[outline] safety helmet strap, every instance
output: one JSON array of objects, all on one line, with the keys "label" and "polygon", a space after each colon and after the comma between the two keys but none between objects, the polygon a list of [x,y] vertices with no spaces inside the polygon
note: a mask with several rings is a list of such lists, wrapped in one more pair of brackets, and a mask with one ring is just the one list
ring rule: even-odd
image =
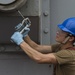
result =
[{"label": "safety helmet strap", "polygon": [[68,34],[64,41],[63,40],[62,44],[65,44],[69,39],[72,35],[73,34]]}]

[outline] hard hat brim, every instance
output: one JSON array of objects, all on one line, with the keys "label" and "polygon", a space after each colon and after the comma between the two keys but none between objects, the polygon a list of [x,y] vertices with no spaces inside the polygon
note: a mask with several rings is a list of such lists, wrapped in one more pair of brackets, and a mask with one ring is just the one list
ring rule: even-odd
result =
[{"label": "hard hat brim", "polygon": [[65,27],[61,24],[59,24],[58,27],[62,30],[64,31],[72,34],[75,35],[74,33],[70,31]]}]

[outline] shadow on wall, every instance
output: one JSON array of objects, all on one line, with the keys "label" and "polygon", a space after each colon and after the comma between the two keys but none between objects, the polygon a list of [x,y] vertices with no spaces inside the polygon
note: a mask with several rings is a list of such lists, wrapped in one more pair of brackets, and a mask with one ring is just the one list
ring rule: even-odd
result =
[{"label": "shadow on wall", "polygon": [[[22,19],[23,21],[22,17],[16,16],[10,16],[8,17],[0,17],[0,43],[5,44],[11,44],[10,38],[12,34],[13,34],[15,30],[15,26],[19,24],[20,22],[21,24]],[[27,17],[30,19],[31,23],[29,35],[31,38],[33,40],[38,43],[39,41],[38,42],[39,29],[38,30],[39,26],[39,17]]]}]

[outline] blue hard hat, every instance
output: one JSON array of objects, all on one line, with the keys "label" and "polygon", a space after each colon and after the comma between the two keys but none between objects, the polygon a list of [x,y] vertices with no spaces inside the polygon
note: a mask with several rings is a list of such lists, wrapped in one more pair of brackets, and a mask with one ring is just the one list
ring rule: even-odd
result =
[{"label": "blue hard hat", "polygon": [[71,34],[75,36],[75,17],[70,18],[66,19],[63,23],[58,25],[58,27],[62,30]]}]

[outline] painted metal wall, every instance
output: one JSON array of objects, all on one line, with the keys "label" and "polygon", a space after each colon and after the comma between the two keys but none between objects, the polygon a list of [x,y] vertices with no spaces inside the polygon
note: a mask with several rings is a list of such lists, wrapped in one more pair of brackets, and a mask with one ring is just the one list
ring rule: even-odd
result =
[{"label": "painted metal wall", "polygon": [[[32,39],[33,40],[37,43],[42,44],[46,44],[46,45],[55,43],[55,37],[57,28],[57,24],[63,23],[62,22],[63,20],[69,17],[74,17],[75,15],[75,9],[74,11],[75,4],[75,0],[27,0],[27,2],[20,8],[19,9],[25,17],[29,17],[32,23],[31,28],[30,26],[31,30],[29,34]],[[14,75],[52,75],[53,73],[53,69],[52,65],[46,64],[38,64],[33,61],[23,52],[22,51],[17,45],[11,43],[10,40],[10,36],[13,34],[14,30],[15,32],[14,27],[23,20],[21,16],[19,15],[17,11],[11,12],[7,12],[7,13],[0,11],[0,74],[3,75],[11,75],[9,74]],[[1,0],[3,1],[5,0]],[[12,0],[14,1],[16,0]]]},{"label": "painted metal wall", "polygon": [[46,64],[38,64],[33,61],[26,55],[24,54],[26,53],[20,53],[22,52],[18,53],[1,53],[0,56],[0,75],[52,75],[49,73],[52,73],[52,70],[49,68],[52,67]]},{"label": "painted metal wall", "polygon": [[75,4],[75,0],[50,0],[51,4],[49,5],[51,6],[50,11],[50,26],[51,30],[50,28],[51,32],[51,37],[50,35],[51,39],[50,38],[51,42],[51,43],[55,43],[55,34],[56,36],[57,25],[62,23],[64,20],[70,17],[75,17],[75,8],[74,10]]},{"label": "painted metal wall", "polygon": [[[23,20],[22,18],[15,9],[15,11],[9,11],[9,12],[7,11],[3,12],[5,11],[0,11],[0,74],[3,75],[52,75],[53,71],[52,69],[52,65],[48,64],[39,64],[30,59],[20,48],[20,47],[13,43],[11,43],[10,38],[14,31],[15,31],[14,27]],[[29,17],[29,20],[30,18],[32,24],[30,28],[31,28],[31,30],[29,34],[29,35],[33,41],[34,40],[37,43],[42,44],[46,44],[44,43],[46,42],[47,45],[48,43],[48,41],[42,42],[39,41],[43,40],[41,41],[45,40],[43,39],[39,37],[41,32],[44,38],[44,35],[42,33],[42,29],[43,31],[42,27],[47,25],[44,24],[44,23],[48,24],[47,23],[45,20],[46,13],[45,14],[42,10],[45,8],[43,7],[46,1],[46,6],[47,4],[49,1],[50,0],[27,0],[27,2],[20,8],[19,9],[25,17]],[[4,2],[6,4],[8,3],[3,1],[7,1],[5,0],[3,0],[1,1]],[[48,16],[47,20],[49,21],[50,16]],[[48,12],[49,10],[49,4],[46,8],[46,10],[48,6]],[[15,1],[17,0],[12,0]],[[44,19],[43,17],[44,15]],[[43,18],[44,20],[42,20]],[[7,0],[8,1],[10,0]],[[44,21],[46,22],[43,22]],[[50,39],[49,40],[50,42]]]}]

